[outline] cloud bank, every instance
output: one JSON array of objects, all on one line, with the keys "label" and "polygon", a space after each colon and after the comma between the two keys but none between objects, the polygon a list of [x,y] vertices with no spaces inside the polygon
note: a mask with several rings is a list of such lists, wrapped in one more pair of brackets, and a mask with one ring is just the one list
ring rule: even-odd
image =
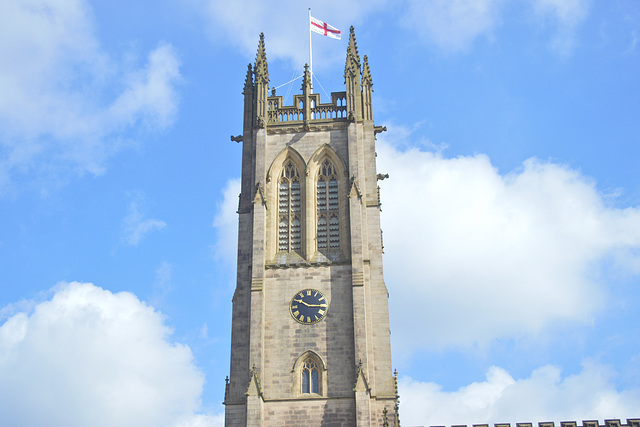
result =
[{"label": "cloud bank", "polygon": [[137,60],[125,61],[112,58],[103,51],[93,29],[90,6],[83,0],[18,0],[0,3],[0,94],[0,175],[0,193],[7,191],[10,184],[35,176],[51,181],[63,180],[70,175],[103,173],[107,159],[129,142],[123,140],[121,131],[130,129],[156,130],[166,128],[175,120],[178,99],[176,86],[181,79],[177,55],[170,44],[161,44],[147,55],[146,64],[139,64]]},{"label": "cloud bank", "polygon": [[421,425],[426,426],[489,423],[505,423],[553,421],[564,421],[601,420],[635,416],[640,398],[640,390],[629,390],[618,392],[612,384],[611,378],[615,373],[602,365],[586,364],[578,374],[563,377],[559,369],[549,365],[535,370],[530,377],[516,380],[502,368],[492,366],[486,373],[486,380],[468,385],[453,391],[444,391],[438,384],[415,381],[409,377],[402,377],[399,381],[401,422],[405,425]]},{"label": "cloud bank", "polygon": [[[400,355],[422,348],[444,348],[483,345],[499,338],[516,338],[523,335],[533,336],[556,322],[582,323],[592,321],[598,310],[616,296],[609,294],[599,274],[602,268],[613,268],[626,274],[639,274],[640,226],[640,208],[619,209],[608,205],[591,180],[567,166],[531,159],[525,161],[520,169],[501,176],[485,155],[465,156],[447,159],[438,153],[412,148],[405,151],[398,150],[386,142],[394,136],[386,136],[377,147],[379,172],[388,172],[391,178],[382,182],[382,220],[385,250],[385,278],[390,290],[393,342]],[[412,327],[416,313],[420,313],[422,324],[430,326],[417,335]]]},{"label": "cloud bank", "polygon": [[170,341],[171,331],[165,324],[162,315],[127,292],[113,293],[88,283],[59,284],[51,300],[38,303],[30,313],[20,312],[13,315],[0,326],[0,426],[134,426],[209,427],[222,425],[221,418],[200,413],[200,397],[205,377],[195,365],[189,347]]}]

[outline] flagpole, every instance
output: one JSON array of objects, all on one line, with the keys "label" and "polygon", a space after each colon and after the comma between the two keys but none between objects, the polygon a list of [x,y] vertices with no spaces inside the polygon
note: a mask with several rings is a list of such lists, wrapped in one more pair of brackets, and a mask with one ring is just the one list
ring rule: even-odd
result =
[{"label": "flagpole", "polygon": [[312,55],[312,42],[311,21],[311,10],[309,7],[308,11],[309,15],[308,23],[309,29],[309,63],[310,75],[311,93],[313,93],[313,76]]}]

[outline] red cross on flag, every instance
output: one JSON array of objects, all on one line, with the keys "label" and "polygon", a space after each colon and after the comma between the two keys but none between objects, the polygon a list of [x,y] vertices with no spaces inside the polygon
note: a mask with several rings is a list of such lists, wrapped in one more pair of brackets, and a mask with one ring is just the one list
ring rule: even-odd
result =
[{"label": "red cross on flag", "polygon": [[322,21],[310,16],[310,29],[314,32],[335,39],[341,39],[341,31],[337,29]]}]

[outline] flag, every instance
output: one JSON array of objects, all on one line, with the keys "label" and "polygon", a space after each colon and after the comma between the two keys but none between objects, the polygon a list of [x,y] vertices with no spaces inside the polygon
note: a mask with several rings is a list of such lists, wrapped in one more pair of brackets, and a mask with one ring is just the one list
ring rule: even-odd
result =
[{"label": "flag", "polygon": [[341,39],[341,31],[331,26],[324,22],[310,16],[310,29],[314,32],[335,39]]}]

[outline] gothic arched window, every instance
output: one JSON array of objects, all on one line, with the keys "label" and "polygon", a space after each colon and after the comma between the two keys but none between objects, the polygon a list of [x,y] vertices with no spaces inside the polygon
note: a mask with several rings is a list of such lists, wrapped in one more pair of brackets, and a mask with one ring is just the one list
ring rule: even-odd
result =
[{"label": "gothic arched window", "polygon": [[284,166],[279,182],[278,201],[279,216],[278,227],[278,250],[287,252],[290,251],[299,251],[301,248],[301,187],[298,170],[290,159]]},{"label": "gothic arched window", "polygon": [[311,394],[309,393],[319,394],[320,387],[319,386],[319,372],[318,368],[314,359],[310,358],[305,361],[305,362],[302,368],[302,393],[305,394]]},{"label": "gothic arched window", "polygon": [[340,248],[340,239],[338,178],[335,167],[329,159],[325,159],[321,164],[317,181],[317,250],[336,249]]}]

